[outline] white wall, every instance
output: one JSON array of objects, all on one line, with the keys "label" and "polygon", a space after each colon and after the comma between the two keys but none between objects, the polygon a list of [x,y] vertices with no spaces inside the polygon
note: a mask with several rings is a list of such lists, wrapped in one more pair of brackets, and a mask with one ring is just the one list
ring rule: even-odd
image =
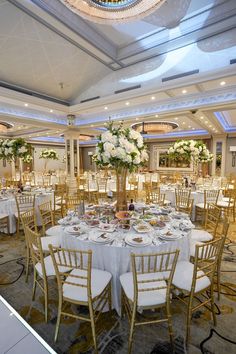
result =
[{"label": "white wall", "polygon": [[[47,171],[50,170],[65,170],[67,164],[63,163],[63,159],[65,152],[65,148],[63,147],[57,147],[51,146],[48,148],[51,148],[56,151],[59,156],[59,160],[47,160]],[[33,145],[34,151],[34,168],[33,166],[34,171],[39,172],[44,172],[45,159],[39,159],[39,156],[42,150],[46,148],[47,148],[47,146]]]}]

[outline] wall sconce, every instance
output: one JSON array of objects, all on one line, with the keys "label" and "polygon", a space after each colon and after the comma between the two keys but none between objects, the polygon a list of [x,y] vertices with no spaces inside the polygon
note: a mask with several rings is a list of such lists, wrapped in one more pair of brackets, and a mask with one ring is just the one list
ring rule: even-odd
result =
[{"label": "wall sconce", "polygon": [[90,151],[89,150],[88,155],[90,158],[90,165],[92,165],[92,159],[93,153],[94,152]]},{"label": "wall sconce", "polygon": [[230,151],[232,154],[232,167],[235,167],[236,159],[236,146],[230,146]]}]

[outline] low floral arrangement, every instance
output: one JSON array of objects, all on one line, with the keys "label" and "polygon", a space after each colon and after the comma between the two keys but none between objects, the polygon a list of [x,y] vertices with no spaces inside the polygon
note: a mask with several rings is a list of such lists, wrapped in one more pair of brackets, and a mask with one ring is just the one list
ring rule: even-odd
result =
[{"label": "low floral arrangement", "polygon": [[26,141],[22,138],[19,138],[15,139],[0,139],[0,159],[3,159],[9,161],[13,161],[17,158],[23,158],[28,155],[30,154],[30,144],[26,143]]},{"label": "low floral arrangement", "polygon": [[188,140],[181,140],[176,142],[169,148],[168,153],[169,157],[174,160],[177,161],[184,160],[189,161],[193,161],[194,163],[203,162],[209,162],[213,160],[213,155],[202,141]]},{"label": "low floral arrangement", "polygon": [[27,155],[25,155],[22,160],[23,160],[24,163],[29,163],[27,164],[31,163],[32,159],[33,161],[33,157],[29,154]]},{"label": "low floral arrangement", "polygon": [[45,159],[58,160],[59,158],[59,157],[56,151],[52,149],[45,149],[41,151],[39,157],[41,159]]},{"label": "low floral arrangement", "polygon": [[118,127],[114,127],[114,122],[109,122],[107,126],[107,131],[99,136],[97,145],[95,155],[93,155],[93,159],[100,167],[104,166],[108,166],[112,167],[116,169],[121,168],[125,168],[131,172],[135,171],[138,167],[143,166],[148,159],[149,158],[146,147],[144,144],[142,135],[138,132],[130,128],[124,128],[122,122]]}]

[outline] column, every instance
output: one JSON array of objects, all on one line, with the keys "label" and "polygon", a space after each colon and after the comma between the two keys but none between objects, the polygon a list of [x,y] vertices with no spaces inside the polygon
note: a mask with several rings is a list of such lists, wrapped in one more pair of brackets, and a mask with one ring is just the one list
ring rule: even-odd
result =
[{"label": "column", "polygon": [[[64,133],[65,140],[66,162],[67,183],[69,187],[69,194],[74,194],[77,190],[77,183],[75,171],[75,164],[77,168],[77,174],[78,176],[79,166],[79,140],[80,132],[74,127],[72,128],[68,128]],[[75,156],[75,147],[77,151],[77,156]],[[69,155],[68,157],[68,153],[69,151]]]},{"label": "column", "polygon": [[221,156],[220,177],[225,176],[226,164],[226,135],[216,135],[218,136],[213,136],[213,147],[212,151],[213,155],[212,168],[212,174],[213,176],[216,174],[217,170],[217,165],[216,161],[217,157]]},{"label": "column", "polygon": [[12,176],[12,179],[15,179],[16,177],[16,176],[15,161],[11,161]]}]

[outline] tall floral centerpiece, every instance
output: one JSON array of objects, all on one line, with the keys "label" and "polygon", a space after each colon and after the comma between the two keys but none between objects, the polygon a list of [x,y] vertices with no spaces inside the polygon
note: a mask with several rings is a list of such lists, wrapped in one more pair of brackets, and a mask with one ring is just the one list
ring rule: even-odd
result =
[{"label": "tall floral centerpiece", "polygon": [[44,159],[45,160],[44,169],[44,173],[46,173],[47,168],[47,164],[49,160],[58,160],[59,158],[59,157],[56,151],[52,149],[43,149],[40,153],[39,157],[40,159]]},{"label": "tall floral centerpiece", "polygon": [[126,182],[127,172],[133,172],[139,168],[137,167],[143,166],[148,159],[148,153],[143,141],[143,138],[140,133],[130,128],[125,128],[122,123],[117,127],[115,127],[113,122],[109,122],[107,126],[107,131],[99,136],[95,154],[93,158],[97,165],[101,167],[107,166],[116,170],[116,181],[117,203],[117,211],[123,210],[127,210]]},{"label": "tall floral centerpiece", "polygon": [[[15,165],[17,158],[22,159],[26,158],[26,156],[30,156],[30,144],[26,143],[26,141],[22,138],[18,138],[14,139],[0,139],[0,159],[6,160],[9,162],[13,162]],[[20,168],[20,170],[20,180],[22,172]],[[15,171],[15,166],[14,169]]]},{"label": "tall floral centerpiece", "polygon": [[194,168],[196,172],[197,170],[199,162],[200,163],[204,163],[211,162],[213,159],[213,155],[202,141],[188,140],[181,140],[176,142],[169,148],[168,153],[169,157],[173,160],[178,161],[184,160],[189,162],[193,162]]}]

